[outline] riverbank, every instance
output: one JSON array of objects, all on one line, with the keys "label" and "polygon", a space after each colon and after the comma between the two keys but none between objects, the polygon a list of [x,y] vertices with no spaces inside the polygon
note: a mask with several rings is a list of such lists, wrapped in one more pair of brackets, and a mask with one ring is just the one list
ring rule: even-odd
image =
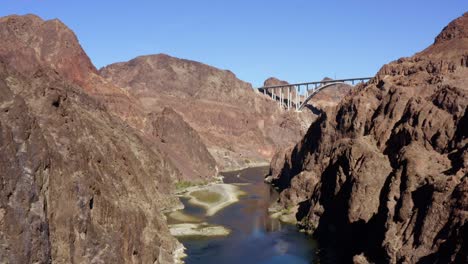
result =
[{"label": "riverbank", "polygon": [[205,222],[200,223],[185,223],[169,225],[171,235],[175,237],[193,236],[196,237],[207,237],[226,236],[230,234],[231,230],[222,226],[216,225],[211,225]]},{"label": "riverbank", "polygon": [[[209,184],[205,186],[192,187],[180,195],[181,201],[186,207],[182,210],[177,212],[169,221],[171,231],[185,247],[187,256],[185,260],[186,264],[217,263],[237,264],[241,258],[243,264],[270,263],[282,263],[305,264],[315,259],[316,244],[312,237],[306,235],[298,230],[296,226],[271,217],[271,213],[267,209],[278,199],[278,192],[263,182],[264,175],[268,172],[268,167],[258,167],[238,171],[221,173],[225,176],[222,184]],[[212,214],[208,213],[212,205],[218,203],[224,206]],[[227,199],[231,195],[237,195],[236,201],[232,203],[223,203],[222,200]],[[193,197],[201,201],[205,205],[192,201]]]},{"label": "riverbank", "polygon": [[204,215],[200,217],[196,217],[182,212],[185,207],[182,203],[178,210],[167,212],[166,217],[168,219],[169,227],[171,234],[176,237],[191,236],[200,236],[204,237],[219,236],[226,236],[230,234],[231,230],[222,226],[209,224],[202,220],[216,214],[223,209],[239,201],[239,197],[245,194],[235,185],[222,183],[222,178],[220,177],[217,182],[204,185],[192,186],[186,188],[180,191],[177,195],[180,199],[186,199],[188,203],[204,210]]},{"label": "riverbank", "polygon": [[186,192],[185,197],[189,198],[189,203],[204,208],[207,216],[212,216],[221,210],[230,205],[239,201],[239,197],[246,193],[240,191],[239,187],[231,184],[223,184],[213,184],[196,188],[191,189],[190,191]]}]

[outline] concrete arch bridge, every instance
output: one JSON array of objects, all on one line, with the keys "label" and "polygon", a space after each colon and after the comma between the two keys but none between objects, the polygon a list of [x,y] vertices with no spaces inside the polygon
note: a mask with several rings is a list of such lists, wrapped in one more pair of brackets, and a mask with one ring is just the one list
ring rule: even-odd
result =
[{"label": "concrete arch bridge", "polygon": [[315,95],[328,88],[340,84],[349,84],[354,87],[356,84],[368,82],[372,77],[363,77],[361,78],[355,78],[309,82],[303,83],[289,84],[273,86],[266,86],[258,88],[258,91],[271,97],[271,99],[277,101],[280,106],[288,110],[295,109],[296,111],[300,111],[313,99]]}]

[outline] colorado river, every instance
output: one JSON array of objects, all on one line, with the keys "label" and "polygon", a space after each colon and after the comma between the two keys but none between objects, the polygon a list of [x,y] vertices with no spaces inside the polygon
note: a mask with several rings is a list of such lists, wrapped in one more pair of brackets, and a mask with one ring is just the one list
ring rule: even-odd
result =
[{"label": "colorado river", "polygon": [[[207,215],[207,210],[185,199],[181,199],[186,207],[181,213],[208,224],[223,227],[231,231],[228,235],[215,237],[187,236],[178,238],[185,246],[187,256],[184,261],[188,264],[199,264],[240,263],[245,264],[256,263],[317,263],[315,252],[317,247],[315,241],[307,235],[300,233],[294,225],[286,224],[270,217],[267,209],[277,198],[278,194],[271,186],[263,182],[263,178],[268,168],[250,168],[241,171],[224,173],[224,183],[237,185],[244,194],[239,197],[239,201],[228,206],[212,215]],[[168,222],[178,222],[173,219]]]}]

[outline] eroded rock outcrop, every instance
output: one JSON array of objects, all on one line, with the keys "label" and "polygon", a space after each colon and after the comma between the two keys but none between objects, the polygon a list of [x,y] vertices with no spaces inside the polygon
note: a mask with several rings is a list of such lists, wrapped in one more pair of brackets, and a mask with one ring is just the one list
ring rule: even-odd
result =
[{"label": "eroded rock outcrop", "polygon": [[329,253],[333,247],[340,249],[334,253],[341,261],[361,263],[373,262],[382,263],[466,263],[468,248],[468,133],[467,129],[468,111],[468,12],[444,28],[432,46],[410,58],[403,58],[384,66],[370,82],[355,89],[331,112],[324,113],[309,129],[305,137],[294,147],[277,154],[271,164],[270,175],[274,184],[282,190],[280,204],[287,207],[298,206],[297,217],[303,227],[315,233]]}]

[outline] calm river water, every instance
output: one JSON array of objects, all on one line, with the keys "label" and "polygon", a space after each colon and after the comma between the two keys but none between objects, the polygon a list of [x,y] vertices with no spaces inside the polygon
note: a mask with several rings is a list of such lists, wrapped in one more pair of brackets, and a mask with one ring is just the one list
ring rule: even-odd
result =
[{"label": "calm river water", "polygon": [[186,214],[203,218],[209,223],[224,226],[232,230],[230,236],[218,238],[183,238],[179,239],[184,245],[188,256],[185,260],[187,264],[225,264],[234,263],[238,264],[287,263],[295,264],[304,263],[319,263],[315,253],[317,247],[316,242],[311,238],[298,231],[295,226],[282,223],[275,219],[270,218],[268,214],[268,207],[278,196],[277,192],[267,184],[263,183],[263,177],[266,173],[268,168],[251,168],[240,171],[224,173],[224,183],[243,184],[239,187],[248,194],[241,197],[239,202],[225,208],[213,216],[209,217],[204,216],[205,211],[184,201]]}]

